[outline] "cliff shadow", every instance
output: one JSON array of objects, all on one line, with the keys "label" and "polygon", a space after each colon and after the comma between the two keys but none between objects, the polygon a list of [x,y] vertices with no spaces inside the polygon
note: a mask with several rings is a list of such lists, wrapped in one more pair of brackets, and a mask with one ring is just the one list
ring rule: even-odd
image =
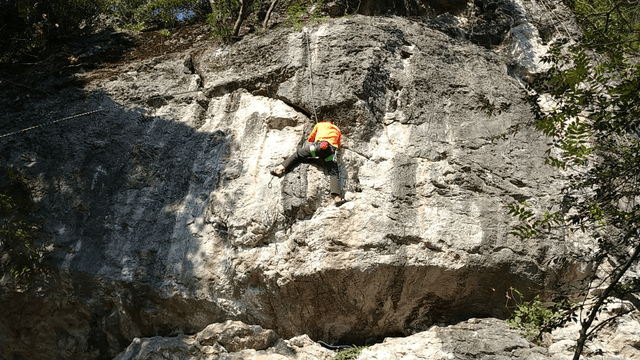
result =
[{"label": "cliff shadow", "polygon": [[[31,105],[14,107],[0,116],[3,131],[27,130],[0,138],[0,167],[16,169],[27,179],[37,211],[35,220],[43,223],[43,229],[50,237],[51,243],[44,263],[50,270],[48,278],[36,279],[26,291],[16,292],[6,288],[1,291],[3,334],[3,354],[9,357],[26,357],[35,350],[45,357],[110,359],[128,345],[134,337],[196,332],[207,325],[227,318],[216,305],[180,295],[195,290],[189,289],[200,240],[187,231],[193,214],[204,212],[208,194],[215,188],[219,174],[227,164],[222,154],[232,139],[224,134],[200,132],[179,119],[140,103],[118,102],[102,91],[85,92],[81,87],[69,86],[50,96],[26,96]],[[76,81],[65,76],[47,80],[52,84]],[[11,99],[15,89],[5,89],[2,104]],[[210,159],[215,159],[215,169],[208,169]],[[179,110],[186,111],[187,105],[181,105]]]}]

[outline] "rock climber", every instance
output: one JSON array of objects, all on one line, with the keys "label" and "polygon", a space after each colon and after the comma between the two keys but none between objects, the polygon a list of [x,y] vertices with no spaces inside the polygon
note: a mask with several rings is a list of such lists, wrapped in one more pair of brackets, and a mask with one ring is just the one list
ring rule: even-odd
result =
[{"label": "rock climber", "polygon": [[301,162],[307,159],[317,158],[321,164],[325,167],[329,175],[330,181],[330,193],[334,199],[334,204],[338,206],[346,201],[341,195],[339,176],[339,170],[337,162],[337,153],[338,149],[341,144],[341,130],[329,120],[323,120],[315,125],[307,140],[307,142],[281,164],[276,169],[269,171],[273,176],[282,177],[295,166]]}]

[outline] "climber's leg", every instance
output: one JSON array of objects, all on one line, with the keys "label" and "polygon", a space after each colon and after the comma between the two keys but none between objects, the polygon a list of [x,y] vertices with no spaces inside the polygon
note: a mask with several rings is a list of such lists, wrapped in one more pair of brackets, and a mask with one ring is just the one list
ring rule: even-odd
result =
[{"label": "climber's leg", "polygon": [[334,161],[330,161],[325,163],[326,169],[327,167],[330,183],[330,194],[336,198],[342,199],[340,185],[338,164]]},{"label": "climber's leg", "polygon": [[303,146],[299,148],[281,164],[275,169],[271,171],[271,174],[275,176],[282,176],[291,169],[302,161],[302,159],[311,157],[310,147],[311,143],[306,142]]}]

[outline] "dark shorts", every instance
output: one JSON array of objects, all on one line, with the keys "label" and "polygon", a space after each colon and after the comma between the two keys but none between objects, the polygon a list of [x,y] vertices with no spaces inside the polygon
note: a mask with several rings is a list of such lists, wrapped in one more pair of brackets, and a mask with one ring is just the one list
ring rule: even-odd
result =
[{"label": "dark shorts", "polygon": [[[324,160],[335,153],[336,149],[329,144],[325,149],[321,149],[320,142],[312,143],[306,142],[302,147],[298,148],[296,152],[287,158],[282,164],[287,172],[301,162],[317,158],[316,162],[326,169],[330,178],[330,193],[333,195],[341,195],[339,180],[338,165],[334,160],[326,161]],[[311,152],[311,144],[315,145],[315,158]]]}]

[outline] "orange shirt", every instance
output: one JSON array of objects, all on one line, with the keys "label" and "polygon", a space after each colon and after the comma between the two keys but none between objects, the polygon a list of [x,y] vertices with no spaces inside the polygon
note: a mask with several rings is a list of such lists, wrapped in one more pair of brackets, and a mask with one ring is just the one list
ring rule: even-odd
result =
[{"label": "orange shirt", "polygon": [[320,122],[315,125],[311,133],[308,138],[309,143],[310,142],[326,141],[335,147],[339,147],[341,144],[341,132],[337,126],[330,122]]}]

